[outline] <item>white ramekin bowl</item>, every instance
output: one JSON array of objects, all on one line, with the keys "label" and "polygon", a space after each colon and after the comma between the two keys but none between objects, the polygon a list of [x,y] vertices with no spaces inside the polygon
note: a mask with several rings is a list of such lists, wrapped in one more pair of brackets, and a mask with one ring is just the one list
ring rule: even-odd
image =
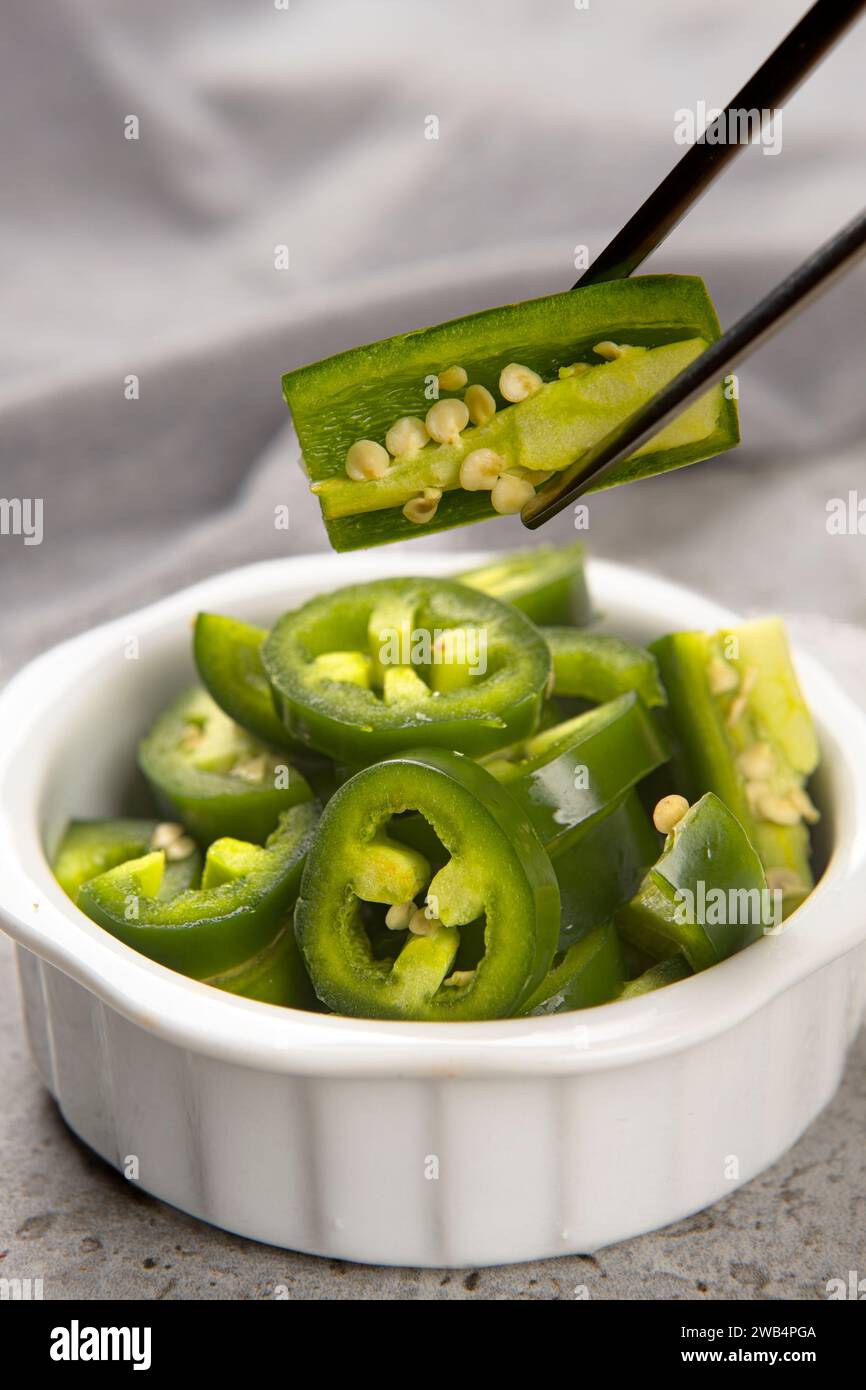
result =
[{"label": "white ramekin bowl", "polygon": [[[59,646],[31,663],[0,694],[0,912],[18,947],[25,1022],[35,1060],[68,1125],[94,1150],[153,1194],[207,1221],[265,1242],[346,1259],[414,1266],[480,1265],[587,1251],[681,1218],[725,1195],[779,1157],[832,1097],[866,1000],[866,720],[826,674],[801,656],[797,664],[819,725],[823,758],[819,787],[828,862],[818,887],[786,928],[712,970],[654,995],[553,1018],[452,1025],[401,1024],[306,1014],[239,999],[173,973],[117,942],[75,909],[54,881],[46,859],[68,817],[120,811],[138,738],[169,695],[192,677],[189,617],[201,607],[267,623],[281,610],[335,584],[403,572],[446,573],[484,558],[427,553],[412,560],[375,552],[339,562],[327,554],[263,563],[219,576]],[[733,615],[688,591],[614,564],[591,566],[592,591],[611,628],[644,639],[677,628],[722,625]]]}]

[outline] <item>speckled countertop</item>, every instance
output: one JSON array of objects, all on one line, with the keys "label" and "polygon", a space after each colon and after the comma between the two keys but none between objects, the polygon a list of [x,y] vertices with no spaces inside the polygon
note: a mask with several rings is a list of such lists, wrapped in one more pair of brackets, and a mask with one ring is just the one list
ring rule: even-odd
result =
[{"label": "speckled countertop", "polygon": [[14,953],[8,940],[0,936],[0,1204],[0,1277],[42,1279],[45,1299],[267,1299],[279,1284],[299,1299],[573,1299],[579,1287],[595,1299],[824,1298],[828,1280],[864,1267],[866,1216],[866,1146],[862,1140],[866,1105],[866,1031],[860,1034],[837,1097],[780,1163],[716,1206],[660,1232],[616,1245],[587,1258],[573,1257],[501,1268],[454,1272],[368,1267],[286,1252],[221,1232],[174,1210],[130,1185],[90,1152],[66,1128],[30,1061],[17,1015]]}]

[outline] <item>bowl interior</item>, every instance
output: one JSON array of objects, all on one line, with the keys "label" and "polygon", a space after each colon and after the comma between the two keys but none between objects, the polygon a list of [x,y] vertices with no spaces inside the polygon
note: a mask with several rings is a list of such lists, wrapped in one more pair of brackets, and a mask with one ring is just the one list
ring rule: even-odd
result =
[{"label": "bowl interior", "polygon": [[[213,607],[261,627],[269,627],[282,612],[355,577],[329,575],[324,582],[306,577],[298,566],[296,582],[289,586],[279,583],[265,592],[224,594],[215,601],[196,602],[197,589],[190,596],[189,607],[175,607],[155,622],[150,610],[121,626],[116,640],[104,643],[65,696],[63,729],[48,731],[38,799],[40,836],[48,864],[69,818],[157,814],[150,792],[136,765],[136,747],[158,714],[180,690],[198,680],[191,649],[191,622],[200,607]],[[695,595],[686,613],[658,612],[638,589],[627,595],[601,584],[593,587],[599,627],[644,644],[678,627],[719,626],[731,615]],[[813,833],[817,870],[822,873],[831,857],[835,831],[835,808],[842,790],[838,782],[845,765],[833,734],[818,716],[823,760],[812,789],[823,818]],[[440,556],[435,570],[448,573],[468,566],[453,556]],[[590,572],[591,583],[597,570],[605,566],[592,566]]]}]

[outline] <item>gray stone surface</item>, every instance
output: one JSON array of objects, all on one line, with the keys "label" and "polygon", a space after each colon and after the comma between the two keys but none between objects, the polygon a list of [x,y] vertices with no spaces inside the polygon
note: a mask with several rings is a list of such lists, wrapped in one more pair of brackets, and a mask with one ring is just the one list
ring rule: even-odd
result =
[{"label": "gray stone surface", "polygon": [[268,1299],[283,1284],[294,1299],[573,1299],[583,1287],[592,1299],[817,1299],[825,1296],[827,1280],[866,1270],[866,1149],[862,1137],[866,1106],[866,1031],[859,1036],[837,1097],[780,1163],[716,1206],[660,1232],[613,1246],[589,1258],[572,1257],[495,1269],[456,1272],[368,1267],[286,1252],[223,1233],[174,1210],[127,1184],[70,1134],[40,1083],[26,1050],[17,1012],[13,948],[0,936],[0,1175],[0,1278],[42,1278],[45,1299]]}]

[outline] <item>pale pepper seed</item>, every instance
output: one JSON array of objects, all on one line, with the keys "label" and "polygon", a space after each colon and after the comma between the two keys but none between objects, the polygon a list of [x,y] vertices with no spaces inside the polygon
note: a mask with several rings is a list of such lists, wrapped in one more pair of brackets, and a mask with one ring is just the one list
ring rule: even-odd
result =
[{"label": "pale pepper seed", "polygon": [[772,752],[768,744],[764,742],[757,742],[744,749],[737,757],[737,765],[739,770],[746,779],[767,779],[773,774],[773,757]]},{"label": "pale pepper seed", "polygon": [[469,386],[464,395],[464,401],[469,411],[470,419],[475,426],[482,426],[490,421],[496,413],[496,405],[494,397],[487,388],[480,384],[474,384]]},{"label": "pale pepper seed", "polygon": [[407,929],[411,918],[417,909],[415,904],[412,900],[390,906],[385,917],[385,924],[388,929],[398,931]]},{"label": "pale pepper seed", "polygon": [[415,524],[424,524],[430,521],[435,514],[442,494],[440,489],[432,488],[427,488],[422,495],[409,500],[403,507],[403,514],[407,520]]},{"label": "pale pepper seed", "polygon": [[523,506],[535,496],[535,490],[531,483],[524,479],[505,473],[498,480],[493,487],[491,494],[491,502],[495,511],[502,515],[511,515],[520,512]]},{"label": "pale pepper seed", "polygon": [[686,798],[678,794],[671,794],[659,800],[653,811],[653,822],[656,829],[661,833],[667,835],[677,826],[689,810],[689,803]]},{"label": "pale pepper seed", "polygon": [[151,851],[164,850],[175,841],[186,835],[186,829],[181,823],[164,822],[156,825],[151,835],[149,845]]},{"label": "pale pepper seed", "polygon": [[798,824],[801,818],[800,813],[790,799],[768,792],[757,798],[757,812],[765,820],[778,825],[791,826]]},{"label": "pale pepper seed", "polygon": [[170,861],[178,861],[186,858],[195,851],[196,847],[195,842],[191,837],[185,835],[176,839],[166,846],[164,851],[166,859]]},{"label": "pale pepper seed", "polygon": [[443,986],[457,987],[461,987],[470,983],[474,978],[476,970],[458,970],[451,973],[443,982]]},{"label": "pale pepper seed", "polygon": [[493,488],[505,467],[505,460],[492,449],[483,448],[472,451],[466,456],[461,465],[459,479],[461,488],[469,491],[488,490]]},{"label": "pale pepper seed", "polygon": [[461,432],[469,422],[469,409],[463,401],[454,399],[436,401],[426,415],[426,427],[430,435],[437,443],[444,444],[456,442],[459,438]]},{"label": "pale pepper seed", "polygon": [[438,918],[428,918],[424,908],[418,908],[407,923],[410,933],[420,936],[432,936],[442,925]]},{"label": "pale pepper seed", "polygon": [[383,446],[372,440],[362,439],[352,444],[347,452],[345,466],[347,475],[354,481],[366,481],[382,477],[388,471],[390,460],[388,453]]},{"label": "pale pepper seed", "polygon": [[397,420],[386,433],[385,444],[387,451],[393,456],[410,456],[419,452],[430,439],[425,422],[418,417],[406,416]]},{"label": "pale pepper seed", "polygon": [[438,385],[441,390],[454,391],[461,389],[467,385],[468,375],[464,368],[458,365],[454,365],[447,368],[438,375]]},{"label": "pale pepper seed", "polygon": [[499,381],[499,390],[503,397],[510,402],[515,403],[522,401],[534,394],[542,387],[543,381],[540,375],[527,366],[517,363],[511,363],[501,370]]}]

